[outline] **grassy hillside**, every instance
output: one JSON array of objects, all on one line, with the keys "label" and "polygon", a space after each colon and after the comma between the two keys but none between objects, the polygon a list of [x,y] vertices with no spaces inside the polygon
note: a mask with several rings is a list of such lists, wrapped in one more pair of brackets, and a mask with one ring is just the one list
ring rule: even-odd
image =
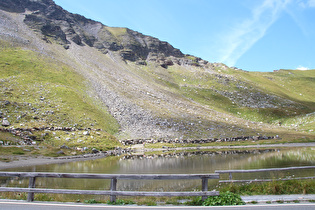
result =
[{"label": "grassy hillside", "polygon": [[[84,78],[76,73],[68,66],[55,60],[45,57],[34,52],[17,48],[4,48],[0,48],[0,104],[2,116],[8,119],[11,124],[11,128],[18,128],[65,127],[76,128],[75,131],[66,132],[62,131],[34,131],[33,133],[38,141],[44,140],[45,143],[50,143],[56,146],[65,144],[71,147],[78,147],[83,146],[91,148],[95,147],[101,149],[112,148],[118,144],[115,137],[113,135],[118,132],[119,126],[115,119],[109,115],[104,105],[87,95],[88,87]],[[90,135],[82,135],[85,130],[89,130]]]},{"label": "grassy hillside", "polygon": [[315,70],[304,71],[292,70],[282,70],[275,72],[249,72],[231,69],[223,65],[210,71],[200,68],[195,68],[187,69],[177,66],[170,67],[162,74],[152,70],[151,75],[156,78],[156,81],[173,90],[173,92],[220,112],[235,115],[233,116],[256,122],[261,122],[272,125],[279,125],[301,131],[306,131],[312,133],[315,124],[315,97],[313,96],[315,88]]},{"label": "grassy hillside", "polygon": [[252,110],[255,112],[268,122],[271,123],[277,123],[281,122],[283,126],[290,128],[290,127],[301,131],[313,132],[315,125],[315,99],[314,95],[315,85],[315,70],[302,71],[298,70],[281,70],[273,72],[240,72],[239,76],[246,80],[248,80],[262,90],[271,94],[274,94],[285,99],[295,102],[296,103],[288,107],[284,106],[280,106],[276,109],[266,109]]},{"label": "grassy hillside", "polygon": [[[279,134],[288,129],[295,133],[304,132],[314,135],[314,100],[312,96],[312,90],[314,90],[314,71],[293,71],[285,70],[269,73],[248,72],[231,69],[222,64],[218,64],[210,70],[194,66],[186,67],[178,65],[169,66],[167,69],[157,66],[152,63],[145,66],[140,66],[129,62],[121,65],[137,80],[131,79],[126,86],[126,80],[116,80],[115,88],[119,92],[119,87],[123,87],[124,97],[128,97],[144,109],[152,111],[157,117],[168,120],[166,124],[157,123],[157,126],[168,129],[178,129],[178,135],[182,135],[186,138],[219,137],[222,133],[226,136],[252,135],[263,130],[267,134]],[[113,136],[118,133],[119,127],[117,122],[108,112],[105,105],[89,96],[88,97],[89,83],[67,65],[31,51],[14,48],[2,48],[0,56],[1,78],[1,106],[4,117],[8,118],[12,126],[28,128],[37,127],[72,127],[84,129],[76,134],[72,132],[50,132],[48,136],[42,137],[43,132],[37,132],[38,139],[42,139],[55,145],[82,146],[96,147],[105,149],[118,145]],[[83,130],[92,128],[90,136],[83,135]],[[144,95],[137,95],[135,91],[144,92]],[[127,92],[131,86],[133,92]],[[103,132],[95,131],[102,128]],[[132,78],[125,74],[126,78]],[[119,82],[124,81],[123,86]],[[133,115],[132,109],[129,114]]]}]

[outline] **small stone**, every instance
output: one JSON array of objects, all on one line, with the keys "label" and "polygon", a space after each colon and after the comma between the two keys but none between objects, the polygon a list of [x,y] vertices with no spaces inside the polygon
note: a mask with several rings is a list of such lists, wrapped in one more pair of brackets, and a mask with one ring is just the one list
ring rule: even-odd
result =
[{"label": "small stone", "polygon": [[42,133],[41,136],[43,139],[44,137],[49,135],[49,133]]},{"label": "small stone", "polygon": [[7,118],[3,118],[2,125],[2,126],[7,127],[11,125],[9,121],[8,122]]},{"label": "small stone", "polygon": [[64,152],[60,150],[60,151],[57,152],[58,155],[64,155],[65,153]]},{"label": "small stone", "polygon": [[60,149],[71,149],[69,147],[64,144],[61,146],[60,145]]},{"label": "small stone", "polygon": [[95,148],[93,148],[92,151],[92,153],[97,154],[95,153],[99,153],[99,151]]},{"label": "small stone", "polygon": [[89,131],[85,131],[84,130],[83,135],[90,135]]}]

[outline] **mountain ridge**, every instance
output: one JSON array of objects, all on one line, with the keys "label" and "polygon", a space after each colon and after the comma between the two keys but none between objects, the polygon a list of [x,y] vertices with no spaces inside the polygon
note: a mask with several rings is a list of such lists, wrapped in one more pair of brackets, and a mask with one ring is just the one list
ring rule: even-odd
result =
[{"label": "mountain ridge", "polygon": [[[237,69],[232,69],[221,63],[210,63],[194,56],[185,54],[168,43],[126,28],[109,27],[79,15],[67,12],[50,0],[12,0],[6,1],[0,0],[1,17],[0,26],[3,30],[0,34],[1,46],[7,46],[12,47],[23,54],[26,49],[36,52],[36,56],[43,56],[49,58],[50,62],[55,62],[68,67],[85,80],[76,82],[84,85],[84,94],[78,93],[84,100],[94,100],[99,106],[93,108],[110,114],[120,126],[120,131],[104,126],[100,128],[114,131],[110,132],[120,139],[133,138],[187,138],[228,137],[247,135],[287,133],[287,131],[313,133],[311,128],[314,122],[315,103],[311,96],[311,92],[314,88],[314,71],[302,72],[281,70],[273,73],[252,73]],[[20,74],[8,72],[9,79]],[[2,64],[6,68],[14,64],[6,65],[5,57]],[[292,80],[295,85],[291,87],[287,79]],[[300,83],[308,84],[306,88],[300,87]],[[67,89],[75,89],[71,84]],[[59,121],[52,125],[58,126]],[[14,125],[19,126],[18,120]],[[50,73],[43,70],[43,74]],[[76,121],[72,124],[81,124]],[[296,93],[293,87],[297,87]],[[88,109],[85,114],[89,115]],[[55,91],[55,87],[50,90]]]},{"label": "mountain ridge", "polygon": [[[45,1],[10,1],[6,4],[2,3],[1,8],[7,11],[13,11],[19,13],[25,13],[26,11],[24,22],[31,28],[38,31],[43,35],[43,39],[50,43],[52,39],[66,48],[70,47],[70,40],[76,44],[81,46],[86,45],[94,47],[104,53],[108,53],[108,50],[115,51],[120,51],[120,55],[124,60],[136,61],[140,64],[146,65],[146,60],[159,62],[164,69],[175,62],[179,64],[198,65],[203,65],[209,62],[196,57],[188,55],[184,55],[180,50],[175,48],[167,42],[161,41],[151,36],[147,36],[127,28],[113,27],[106,26],[99,22],[89,19],[77,14],[73,14],[68,12],[57,5],[51,0]],[[185,56],[189,56],[189,59],[185,59]]]}]

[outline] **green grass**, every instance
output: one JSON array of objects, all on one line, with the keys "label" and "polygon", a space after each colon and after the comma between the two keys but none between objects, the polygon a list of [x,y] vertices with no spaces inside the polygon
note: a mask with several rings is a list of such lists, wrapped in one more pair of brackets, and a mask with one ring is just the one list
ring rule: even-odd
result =
[{"label": "green grass", "polygon": [[[310,130],[314,123],[314,119],[305,118],[306,114],[311,113],[315,111],[315,101],[313,94],[315,87],[315,70],[305,71],[296,71],[282,70],[278,72],[269,73],[236,71],[227,69],[222,76],[205,72],[204,69],[196,68],[192,71],[178,66],[170,66],[167,74],[163,77],[165,86],[178,88],[172,90],[178,94],[191,99],[203,105],[209,106],[213,109],[221,112],[230,113],[238,117],[257,122],[274,123],[281,122],[287,126],[295,118],[301,118],[305,119],[303,124],[299,127]],[[273,103],[277,104],[278,108],[252,108],[239,105],[220,93],[220,91],[227,92],[231,92],[236,91],[242,94],[244,98],[248,97],[250,93],[260,92],[264,94],[275,95],[279,98],[273,98]],[[285,100],[293,101],[293,105],[287,106],[282,106],[281,103],[286,103]],[[237,88],[240,84],[248,89]]]},{"label": "green grass", "polygon": [[220,183],[217,189],[221,192],[229,191],[237,194],[244,195],[262,195],[266,194],[267,195],[296,194],[315,194],[315,180],[290,180],[286,181],[278,181],[258,183],[240,183],[226,184]]},{"label": "green grass", "polygon": [[[139,66],[135,65],[130,62],[128,66],[132,72],[143,79],[166,93],[171,95],[173,99],[182,101],[189,106],[195,106],[199,108],[205,108],[204,115],[192,115],[189,119],[180,117],[186,109],[176,110],[176,116],[174,116],[173,107],[168,109],[164,107],[164,100],[160,101],[161,106],[157,106],[148,99],[141,100],[141,104],[145,109],[152,110],[160,117],[180,122],[193,121],[198,122],[200,118],[206,119],[199,128],[190,131],[184,137],[198,138],[200,132],[208,133],[205,128],[212,120],[217,123],[227,123],[222,119],[218,119],[218,117],[212,117],[212,112],[208,111],[209,109],[227,114],[233,115],[233,120],[238,121],[238,118],[256,122],[263,122],[264,124],[269,124],[273,127],[266,128],[262,128],[264,131],[276,129],[281,121],[282,127],[279,126],[279,130],[292,130],[297,133],[301,132],[314,133],[314,116],[306,116],[315,111],[315,99],[312,97],[315,87],[313,83],[315,76],[315,71],[294,71],[284,70],[277,72],[249,72],[237,71],[227,68],[223,70],[216,66],[213,71],[193,66],[185,67],[175,64],[166,69],[160,68],[153,63],[148,62],[148,66]],[[230,94],[237,96],[236,92],[240,94],[240,98],[247,99],[252,92],[258,95],[253,103],[254,104],[262,100],[258,97],[260,93],[267,98],[270,103],[278,106],[271,108],[257,108],[247,107],[226,96]],[[236,127],[241,128],[243,133],[263,133],[259,129],[259,124],[256,128],[243,126],[243,120]],[[225,132],[229,132],[228,124],[224,124]],[[194,56],[186,56],[186,59],[194,60]],[[213,131],[213,137],[218,137],[218,134]],[[230,133],[236,133],[235,129]],[[221,73],[217,73],[219,69]]]},{"label": "green grass", "polygon": [[[73,136],[68,132],[50,132],[48,136],[44,139],[47,144],[49,142],[55,146],[59,146],[66,143],[72,146],[82,146],[86,145],[100,149],[113,148],[119,144],[113,135],[118,132],[119,126],[115,119],[109,114],[104,105],[87,95],[89,89],[86,85],[85,79],[74,71],[71,67],[40,55],[32,51],[24,50],[17,48],[0,48],[0,98],[4,99],[10,102],[8,105],[0,104],[2,111],[8,119],[12,127],[22,127],[26,128],[39,127],[62,127],[91,128],[100,130],[87,137],[78,131],[71,133],[75,133],[76,138],[72,138],[72,143],[64,140]],[[19,138],[0,133],[0,140],[8,140],[15,143]],[[43,132],[35,132],[32,134],[39,138]],[[84,142],[79,144],[77,141],[81,136]],[[61,141],[56,141],[57,137]]]},{"label": "green grass", "polygon": [[227,191],[225,192],[220,192],[220,195],[216,196],[210,196],[206,199],[203,201],[200,196],[193,199],[193,200],[186,203],[187,205],[198,206],[202,205],[203,206],[216,206],[235,205],[245,205],[245,203],[241,198],[240,196],[234,193]]},{"label": "green grass", "polygon": [[[23,148],[17,147],[2,147],[1,145],[0,150],[0,154],[3,155],[11,155],[9,154],[23,155],[29,152],[24,151]],[[30,149],[32,149],[31,147]]]},{"label": "green grass", "polygon": [[[39,108],[52,109],[58,114],[57,121],[60,127],[64,123],[74,123],[84,119],[85,124],[90,123],[97,123],[99,127],[113,134],[117,132],[118,126],[114,119],[106,112],[99,107],[95,107],[95,101],[87,96],[86,92],[87,88],[84,83],[84,78],[75,72],[68,66],[56,63],[51,60],[43,58],[34,52],[16,49],[3,49],[0,56],[1,78],[6,81],[0,84],[5,91],[1,91],[1,95],[6,97],[11,103],[15,102],[22,107],[24,105],[20,103],[35,103]],[[43,101],[39,100],[42,96],[46,99]],[[56,120],[51,118],[51,121]],[[83,116],[88,115],[88,117]]]},{"label": "green grass", "polygon": [[119,37],[127,33],[127,28],[119,27],[106,27],[107,30],[111,32],[110,33],[118,39],[119,39]]}]

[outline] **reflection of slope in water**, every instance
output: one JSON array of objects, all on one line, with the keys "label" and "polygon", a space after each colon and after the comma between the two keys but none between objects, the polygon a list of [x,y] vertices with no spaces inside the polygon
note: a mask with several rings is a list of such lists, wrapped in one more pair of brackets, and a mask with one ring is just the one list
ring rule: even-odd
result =
[{"label": "reflection of slope in water", "polygon": [[269,153],[262,154],[262,155],[258,157],[258,156],[251,157],[249,161],[252,163],[245,169],[262,168],[275,168],[299,166],[314,165],[315,163],[315,152],[313,148],[301,148],[299,149],[286,149],[278,150],[277,152]]},{"label": "reflection of slope in water", "polygon": [[248,164],[247,158],[254,156],[259,156],[260,154],[269,153],[276,150],[267,149],[263,150],[259,149],[253,150],[244,150],[222,151],[209,151],[187,152],[176,153],[160,155],[142,156],[138,156],[124,157],[119,161],[120,169],[120,173],[158,173],[200,173],[214,173],[215,170],[222,169],[231,169],[240,164]]},{"label": "reflection of slope in water", "polygon": [[[248,158],[248,165],[244,164],[242,168],[235,167],[232,169],[249,169],[272,168],[283,168],[290,167],[307,166],[311,166],[315,164],[315,153],[313,148],[296,148],[292,149],[286,149],[278,150],[277,152],[265,153],[258,156],[253,156]],[[296,177],[314,176],[314,169],[305,169],[301,170],[298,170],[288,170],[279,172],[265,172],[245,174],[233,174],[233,179],[260,179]]]},{"label": "reflection of slope in water", "polygon": [[[142,157],[131,159],[123,160],[119,160],[120,170],[123,173],[138,173],[161,174],[165,173],[172,174],[181,173],[185,174],[200,173],[214,173],[215,170],[238,169],[251,169],[283,167],[310,165],[314,164],[314,155],[311,153],[305,153],[306,149],[287,149],[283,150],[254,150],[249,153],[236,153],[227,154],[223,152],[221,154],[217,153],[198,155],[193,155],[189,154],[185,155],[176,154],[166,157]],[[191,190],[200,189],[201,181],[174,180],[170,181],[166,180],[162,181],[126,181],[120,181],[120,189],[129,190],[135,189],[140,190],[162,190],[187,189]],[[260,179],[276,177],[299,176],[306,176],[313,175],[313,171],[307,170],[298,170],[300,171],[271,172],[240,174],[233,174],[234,179]],[[217,180],[209,180],[209,185],[213,187],[217,185]],[[221,179],[228,179],[227,175],[221,175]]]},{"label": "reflection of slope in water", "polygon": [[[284,167],[306,165],[315,165],[314,150],[308,149],[296,149],[274,150],[268,149],[264,150],[222,151],[211,152],[201,151],[194,153],[185,152],[169,154],[162,157],[157,155],[128,159],[121,157],[110,157],[101,159],[61,164],[57,164],[19,168],[14,171],[28,171],[66,173],[99,173],[122,174],[191,174],[214,173],[215,170],[238,169],[252,169],[267,168]],[[200,189],[201,184],[201,180],[165,180],[161,181],[155,180],[119,180],[117,184],[118,190],[153,190],[160,191],[191,190]],[[82,189],[89,189],[100,190],[109,189],[110,180],[67,179],[50,179],[38,178],[36,184],[38,187],[45,188]],[[251,179],[269,177],[274,174],[261,173],[259,174],[233,174],[233,179]],[[14,179],[8,180],[1,179],[1,186],[19,186],[19,183],[26,187],[28,186],[28,180]],[[310,171],[301,170],[297,172],[293,171],[295,176],[309,176],[308,174],[314,175],[314,170]],[[210,190],[218,184],[218,180],[209,180],[209,188]],[[292,173],[282,172],[281,176],[292,176]],[[228,178],[222,176],[223,180]]]},{"label": "reflection of slope in water", "polygon": [[[216,152],[200,155],[193,155],[189,153],[184,155],[179,154],[167,155],[167,157],[156,156],[154,157],[143,157],[141,156],[137,158],[127,159],[123,159],[119,161],[120,169],[120,173],[135,173],[142,174],[140,173],[155,174],[187,174],[210,173],[214,173],[215,170],[219,170],[239,168],[244,168],[251,162],[251,158],[259,159],[260,156],[266,153],[271,153],[272,150],[266,150],[241,151],[237,152],[229,151],[229,155],[225,152]],[[201,180],[180,180],[146,181],[129,181],[125,180],[120,182],[119,180],[118,189],[129,190],[135,189],[140,190],[172,190],[187,189],[191,190],[200,189],[201,184]],[[217,185],[218,180],[209,180],[209,185],[213,187]]]}]

